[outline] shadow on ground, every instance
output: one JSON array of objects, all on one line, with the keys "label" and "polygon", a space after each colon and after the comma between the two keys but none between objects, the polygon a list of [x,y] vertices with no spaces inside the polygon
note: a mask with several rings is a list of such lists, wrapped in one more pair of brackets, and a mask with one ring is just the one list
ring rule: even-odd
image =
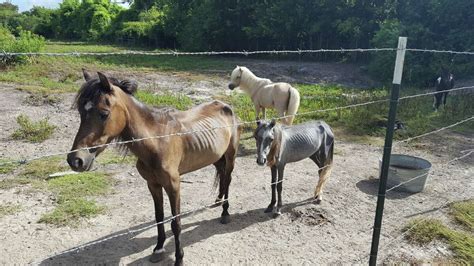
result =
[{"label": "shadow on ground", "polygon": [[[135,237],[146,230],[140,230],[151,226],[155,222],[148,222],[124,230],[118,231],[90,242],[91,245],[79,250],[57,255],[42,261],[39,265],[65,265],[78,264],[83,265],[96,264],[119,265],[121,258],[136,254],[148,249],[151,253],[153,248],[156,244],[156,234],[152,237]],[[214,235],[225,234],[242,230],[252,225],[269,221],[273,218],[271,215],[264,213],[264,209],[254,209],[243,213],[239,213],[231,215],[231,223],[224,225],[219,222],[219,216],[213,219],[198,221],[191,223],[183,223],[182,228],[181,241],[184,248],[195,243],[206,240]],[[174,241],[171,229],[165,233],[168,238],[165,247],[167,253],[160,265],[170,265],[174,263]],[[296,207],[314,203],[313,199],[309,199],[284,205],[284,212],[292,210]],[[131,262],[131,265],[138,265],[149,264],[149,255]],[[92,243],[102,240],[101,243],[93,244]],[[126,234],[116,237],[113,236],[125,233]],[[156,232],[154,225],[151,231]],[[140,232],[126,233],[136,230]],[[187,221],[184,215],[182,221]],[[169,229],[169,224],[164,227]],[[193,227],[191,230],[185,231],[187,229]]]},{"label": "shadow on ground", "polygon": [[[356,185],[359,190],[369,195],[375,196],[375,198],[378,194],[379,184],[379,179],[366,179],[359,181]],[[411,193],[401,192],[394,190],[393,190],[386,193],[386,198],[389,199],[403,199],[411,196],[415,194]],[[391,187],[387,187],[388,190]]]}]

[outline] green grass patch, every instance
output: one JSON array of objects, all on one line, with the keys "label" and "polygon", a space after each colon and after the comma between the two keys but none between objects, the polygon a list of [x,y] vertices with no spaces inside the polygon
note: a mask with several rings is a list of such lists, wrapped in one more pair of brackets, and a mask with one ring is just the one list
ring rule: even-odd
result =
[{"label": "green grass patch", "polygon": [[0,174],[6,174],[10,173],[15,170],[18,166],[19,165],[15,162],[10,161],[12,160],[6,159],[0,159]]},{"label": "green grass patch", "polygon": [[455,254],[456,258],[461,260],[468,265],[474,263],[474,238],[471,234],[464,232],[453,230],[444,225],[441,221],[434,219],[414,219],[404,229],[412,228],[406,236],[409,241],[420,245],[427,244],[436,239],[443,240],[447,242]]},{"label": "green grass patch", "polygon": [[0,205],[0,218],[4,217],[5,216],[13,214],[21,210],[21,206],[20,205],[6,204],[4,205]]},{"label": "green grass patch", "polygon": [[92,217],[100,213],[104,210],[104,207],[98,205],[92,200],[87,199],[86,197],[103,195],[110,191],[110,188],[114,181],[110,177],[103,173],[91,172],[84,172],[79,174],[68,175],[48,180],[48,187],[52,192],[56,194],[57,206],[52,212],[45,214],[40,218],[39,222],[48,223],[60,226],[67,225],[78,225],[78,218],[87,218]]},{"label": "green grass patch", "polygon": [[137,160],[135,156],[130,154],[124,155],[119,154],[116,152],[108,150],[105,150],[104,152],[99,155],[96,159],[98,163],[105,165],[110,164],[135,164]]},{"label": "green grass patch", "polygon": [[460,202],[455,203],[451,205],[451,213],[452,215],[456,221],[472,231],[474,231],[474,200],[471,199],[466,201]]},{"label": "green grass patch", "polygon": [[[422,134],[470,117],[474,112],[474,93],[465,95],[450,95],[446,108],[434,113],[432,109],[432,96],[422,97],[400,101],[397,115],[397,119],[403,122],[406,130],[396,130],[395,139],[401,139]],[[354,136],[380,137],[385,136],[389,101],[339,110],[311,113],[295,117],[295,123],[300,123],[309,120],[324,120],[347,137]],[[303,85],[295,84],[301,95],[299,113],[304,113],[378,100],[389,99],[389,90],[384,88],[376,89],[351,89],[330,85]],[[240,93],[234,93],[229,96],[219,96],[215,97],[231,104],[241,120],[246,121],[251,121],[255,119],[254,105],[248,95]],[[467,123],[452,129],[461,132],[473,132],[472,123]],[[402,90],[402,95],[411,95],[420,93],[420,91],[414,88]],[[276,113],[271,110],[267,110],[267,118],[275,117]],[[254,128],[250,124],[247,128]]]},{"label": "green grass patch", "polygon": [[73,225],[77,225],[80,218],[88,218],[93,217],[103,212],[104,207],[97,205],[95,201],[83,199],[69,199],[60,204],[51,212],[43,215],[38,222],[42,223],[53,224],[58,226]]},{"label": "green grass patch", "polygon": [[44,182],[36,179],[31,179],[23,177],[16,177],[14,178],[10,178],[4,179],[0,181],[0,189],[5,189],[5,190],[14,188],[20,186],[27,185],[31,185],[33,188],[38,189],[45,189]]},{"label": "green grass patch", "polygon": [[186,95],[168,92],[162,93],[154,93],[146,91],[137,91],[135,97],[144,104],[151,105],[155,107],[171,107],[175,108],[179,110],[185,110],[189,108],[193,105],[193,101],[188,97]]},{"label": "green grass patch", "polygon": [[[29,86],[47,88],[48,91],[57,93],[74,92],[78,90],[80,86],[76,83],[82,79],[82,75],[81,68],[128,72],[140,70],[163,71],[178,71],[201,72],[207,70],[213,70],[232,69],[233,63],[218,57],[192,56],[155,56],[133,55],[101,56],[71,56],[57,57],[39,56],[34,58],[31,63],[11,66],[0,72],[0,81],[14,83]],[[47,42],[43,52],[122,52],[131,48],[99,44],[56,42]]]},{"label": "green grass patch", "polygon": [[33,122],[28,116],[24,115],[19,115],[16,120],[20,128],[14,131],[11,138],[18,140],[27,140],[31,142],[41,142],[49,138],[53,133],[56,126],[49,124],[49,123],[47,118],[40,120],[37,122]]},{"label": "green grass patch", "polygon": [[22,168],[20,172],[20,176],[27,178],[33,179],[37,179],[46,180],[50,174],[51,174],[68,170],[70,168],[65,164],[66,158],[57,156],[55,157],[47,157],[42,159],[34,160],[28,163]]}]

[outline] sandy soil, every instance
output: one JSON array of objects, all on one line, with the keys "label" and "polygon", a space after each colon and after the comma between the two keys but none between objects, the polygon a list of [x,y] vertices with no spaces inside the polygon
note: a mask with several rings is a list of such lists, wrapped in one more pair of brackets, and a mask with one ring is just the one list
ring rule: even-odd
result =
[{"label": "sandy soil", "polygon": [[[230,195],[231,224],[223,225],[218,222],[221,207],[195,213],[182,219],[183,227],[182,238],[185,254],[185,262],[192,265],[211,264],[292,264],[365,263],[368,259],[377,192],[378,160],[381,156],[381,148],[375,145],[337,142],[333,174],[327,184],[322,204],[317,205],[307,200],[313,195],[316,183],[317,169],[312,161],[306,160],[286,166],[283,188],[284,209],[281,217],[275,219],[263,212],[270,200],[270,169],[256,165],[254,154],[237,158]],[[134,167],[125,165],[99,166],[99,170],[114,172],[114,177],[118,182],[112,194],[95,199],[108,209],[105,214],[81,222],[77,228],[51,226],[37,223],[40,216],[54,208],[53,198],[48,193],[33,191],[26,186],[0,191],[0,204],[12,203],[22,205],[22,211],[0,218],[0,264],[24,264],[28,263],[55,264],[148,264],[148,259],[156,240],[156,228],[125,234],[76,251],[60,255],[53,255],[82,244],[103,239],[146,227],[154,222],[153,202],[145,183]],[[447,209],[436,209],[447,200],[454,201],[470,198],[474,193],[472,178],[474,173],[472,156],[452,165],[442,165],[446,161],[461,155],[459,151],[474,147],[472,136],[450,133],[443,133],[412,144],[396,147],[395,152],[420,156],[431,161],[433,168],[426,191],[414,195],[391,191],[387,196],[381,243],[382,247],[401,234],[401,228],[411,217],[432,216],[447,220]],[[73,94],[62,95],[63,100],[59,105],[34,107],[22,103],[27,94],[15,90],[15,84],[1,84],[0,111],[0,157],[5,158],[30,157],[69,149],[78,126],[79,116],[70,108]],[[226,78],[224,74],[214,74],[204,77],[179,73],[114,73],[133,76],[139,81],[159,84],[159,88],[176,90],[186,88],[183,92],[205,98],[216,93],[225,93]],[[187,211],[212,203],[216,195],[212,188],[215,169],[208,167],[182,177],[182,210]],[[395,261],[434,260],[451,255],[444,243],[437,242],[424,247],[414,246],[399,238],[380,253],[379,261]],[[59,128],[52,138],[40,144],[32,144],[11,140],[9,136],[16,127],[14,120],[21,113],[25,113],[36,119],[46,117]],[[163,264],[172,264],[174,259],[174,243],[169,223],[166,227],[168,239],[165,245],[168,255]],[[170,215],[169,204],[165,200],[165,215]]]}]

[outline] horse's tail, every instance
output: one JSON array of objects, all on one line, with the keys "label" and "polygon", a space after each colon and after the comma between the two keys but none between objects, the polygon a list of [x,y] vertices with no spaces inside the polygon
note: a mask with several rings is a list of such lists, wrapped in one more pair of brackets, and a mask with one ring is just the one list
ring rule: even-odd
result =
[{"label": "horse's tail", "polygon": [[300,103],[300,95],[298,91],[294,88],[290,86],[289,90],[289,94],[287,110],[286,115],[290,115],[290,117],[287,117],[286,122],[287,125],[291,125],[294,119],[294,115],[297,113]]}]

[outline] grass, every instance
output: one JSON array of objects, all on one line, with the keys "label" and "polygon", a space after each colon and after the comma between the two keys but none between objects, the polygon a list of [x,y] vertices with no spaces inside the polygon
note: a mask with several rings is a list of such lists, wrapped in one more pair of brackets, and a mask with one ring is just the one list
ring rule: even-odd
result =
[{"label": "grass", "polygon": [[450,205],[450,214],[455,221],[466,228],[471,232],[467,232],[463,230],[454,230],[445,225],[441,221],[434,219],[413,219],[403,230],[410,230],[406,237],[410,242],[422,245],[427,244],[436,239],[443,240],[448,243],[455,255],[456,259],[461,260],[461,263],[471,265],[474,263],[474,235],[472,234],[474,222],[474,200],[470,200],[454,203]]},{"label": "grass", "polygon": [[50,105],[54,105],[57,104],[61,101],[60,97],[56,95],[52,95],[44,93],[32,93],[25,98],[24,103],[34,106]]},{"label": "grass", "polygon": [[12,160],[6,159],[0,159],[0,174],[6,174],[10,173],[16,169],[17,167],[17,163],[13,162],[10,161]]},{"label": "grass", "polygon": [[[466,95],[450,95],[446,109],[434,113],[431,106],[432,102],[432,97],[422,97],[400,101],[398,109],[397,119],[401,120],[407,129],[395,131],[395,139],[401,139],[421,134],[469,117],[474,113],[474,94]],[[372,137],[381,137],[385,135],[386,128],[384,126],[387,121],[386,117],[390,103],[386,102],[334,111],[318,112],[296,117],[295,123],[300,123],[309,120],[326,120],[336,131],[343,132],[343,135],[353,140],[368,141],[372,143]],[[377,100],[388,99],[390,90],[384,88],[365,90],[358,90],[328,85],[296,85],[301,95],[299,113],[315,111]],[[248,95],[240,93],[234,93],[229,96],[218,96],[217,98],[230,103],[242,121],[251,121],[255,119],[254,105]],[[462,132],[473,132],[471,124],[467,123],[452,129]],[[420,93],[416,88],[403,89],[402,96]],[[267,118],[277,116],[271,109],[267,114]],[[253,128],[251,125],[246,128]]]},{"label": "grass", "polygon": [[[223,69],[231,69],[233,64],[221,58],[216,57],[194,56],[154,56],[130,55],[128,56],[84,56],[78,57],[74,56],[56,57],[51,57],[41,56],[34,58],[33,63],[13,66],[6,69],[0,73],[0,82],[10,82],[26,86],[31,91],[37,89],[51,93],[57,93],[74,92],[78,90],[80,86],[76,82],[82,79],[82,75],[81,68],[128,72],[137,70],[164,71],[188,71],[201,72],[206,70]],[[131,49],[117,46],[98,44],[92,44],[76,42],[72,43],[60,42],[48,42],[43,51],[46,52],[119,52]]]},{"label": "grass", "polygon": [[189,108],[193,105],[193,101],[190,98],[183,94],[177,94],[169,92],[161,93],[159,94],[146,91],[137,91],[135,97],[144,104],[151,105],[155,107],[172,107],[181,110],[185,110]]},{"label": "grass", "polygon": [[58,172],[65,171],[70,168],[65,164],[65,158],[57,156],[58,157],[47,157],[39,160],[35,160],[30,162],[23,167],[20,172],[20,176],[27,178],[34,179],[39,179],[43,180],[47,179],[49,175]]},{"label": "grass", "polygon": [[445,240],[449,245],[453,251],[457,259],[461,260],[465,263],[470,264],[474,263],[474,237],[469,233],[453,230],[444,225],[441,221],[433,219],[422,219],[424,220],[415,219],[408,224],[407,228],[413,227],[407,237],[409,241],[420,245],[427,244],[436,239]]},{"label": "grass", "polygon": [[14,131],[11,138],[18,140],[27,140],[31,142],[41,142],[49,138],[53,133],[56,126],[49,124],[49,123],[47,118],[40,120],[37,122],[33,122],[28,116],[22,114],[22,115],[18,116],[16,120],[20,128]]},{"label": "grass", "polygon": [[5,205],[0,205],[0,218],[4,217],[5,216],[13,214],[21,210],[21,206],[19,205],[7,204]]},{"label": "grass", "polygon": [[[9,189],[24,185],[30,184],[33,188],[42,190],[46,188],[45,184],[45,180],[48,179],[49,175],[57,172],[64,171],[68,169],[64,162],[65,159],[62,157],[48,157],[39,160],[35,160],[30,162],[23,166],[19,167],[20,168],[17,176],[10,178],[4,179],[0,181],[0,189]],[[17,165],[12,164],[12,167],[18,167]]]},{"label": "grass", "polygon": [[43,215],[38,222],[42,223],[53,224],[58,226],[73,225],[73,226],[78,224],[78,219],[83,218],[88,218],[93,217],[103,212],[104,207],[97,205],[95,201],[83,199],[71,199],[73,200],[68,200],[59,205],[51,212]]},{"label": "grass", "polygon": [[42,215],[39,222],[57,225],[58,226],[70,225],[74,226],[78,224],[80,218],[89,218],[100,214],[105,208],[97,205],[95,201],[86,198],[92,196],[103,195],[110,191],[110,187],[113,183],[112,179],[103,173],[91,172],[85,172],[79,174],[71,175],[67,175],[49,180],[47,186],[56,196],[57,206],[52,212]]},{"label": "grass", "polygon": [[454,203],[451,207],[452,215],[456,221],[472,231],[474,231],[474,201],[473,199],[465,201]]}]

